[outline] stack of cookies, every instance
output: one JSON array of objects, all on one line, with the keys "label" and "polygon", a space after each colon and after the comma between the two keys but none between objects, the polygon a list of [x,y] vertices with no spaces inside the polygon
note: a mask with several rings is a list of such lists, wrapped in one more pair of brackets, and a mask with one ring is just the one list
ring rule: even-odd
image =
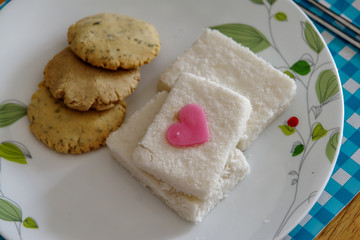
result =
[{"label": "stack of cookies", "polygon": [[117,14],[103,13],[81,19],[69,27],[67,35],[69,46],[54,56],[47,64],[44,71],[44,79],[39,85],[39,89],[33,94],[31,102],[28,108],[28,116],[31,122],[30,129],[43,143],[59,152],[77,154],[86,152],[104,145],[107,136],[121,125],[125,116],[126,108],[125,98],[133,92],[139,83],[140,77],[139,68],[144,64],[151,62],[157,55],[160,49],[159,35],[155,28],[150,24],[135,18]]}]

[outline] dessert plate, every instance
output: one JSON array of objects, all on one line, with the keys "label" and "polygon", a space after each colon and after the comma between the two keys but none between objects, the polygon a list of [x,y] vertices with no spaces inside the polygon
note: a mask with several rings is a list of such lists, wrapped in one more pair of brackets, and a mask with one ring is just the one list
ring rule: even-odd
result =
[{"label": "dessert plate", "polygon": [[[334,168],[341,141],[343,125],[343,107],[341,87],[336,67],[324,41],[306,16],[289,0],[263,0],[184,1],[106,0],[101,1],[89,0],[72,1],[39,0],[35,1],[11,1],[0,13],[0,63],[2,67],[0,73],[0,233],[8,240],[61,239],[235,239],[280,239],[294,228],[311,208],[323,190]],[[141,83],[128,100],[128,117],[141,106],[155,93],[158,79],[167,66],[199,37],[205,27],[217,26],[220,31],[230,35],[294,79],[298,87],[297,96],[292,106],[272,123],[245,153],[251,167],[251,174],[243,181],[199,224],[185,222],[142,186],[112,159],[106,147],[81,155],[67,155],[56,153],[37,140],[29,130],[29,122],[26,116],[26,108],[42,77],[42,73],[47,62],[57,53],[67,46],[66,33],[69,26],[80,18],[102,12],[115,12],[139,18],[153,24],[159,31],[162,47],[158,57],[151,63],[141,68]]]}]

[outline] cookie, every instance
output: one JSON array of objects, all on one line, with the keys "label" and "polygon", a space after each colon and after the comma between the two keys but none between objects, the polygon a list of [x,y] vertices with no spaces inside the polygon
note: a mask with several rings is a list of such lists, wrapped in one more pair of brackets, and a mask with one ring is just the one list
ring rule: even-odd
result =
[{"label": "cookie", "polygon": [[86,111],[92,108],[99,110],[105,110],[114,106],[118,102],[132,93],[137,86],[140,78],[140,73],[139,69],[126,70],[122,69],[115,71],[94,67],[84,62],[80,59],[67,47],[51,59],[46,66],[44,72],[44,80],[45,84],[49,89],[54,98],[58,99],[62,99],[69,108],[82,111]]},{"label": "cookie", "polygon": [[95,66],[113,70],[120,68],[128,69],[137,68],[144,64],[148,63],[156,57],[160,49],[160,44],[159,35],[155,27],[148,23],[132,17],[111,13],[102,13],[81,19],[69,27],[67,37],[71,48],[75,54],[85,61]]},{"label": "cookie", "polygon": [[96,149],[105,144],[106,139],[110,133],[114,131],[122,124],[126,111],[126,101],[122,100],[109,110],[101,111],[90,110],[85,112],[68,109],[61,100],[54,99],[46,86],[41,82],[37,91],[33,94],[30,105],[28,107],[28,117],[30,121],[30,129],[34,135],[49,147],[61,153],[65,153],[78,154],[87,152]]}]

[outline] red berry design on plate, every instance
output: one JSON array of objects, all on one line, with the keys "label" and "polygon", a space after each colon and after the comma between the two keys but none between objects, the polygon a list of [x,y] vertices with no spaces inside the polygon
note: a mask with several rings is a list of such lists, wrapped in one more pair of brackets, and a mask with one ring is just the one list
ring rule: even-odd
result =
[{"label": "red berry design on plate", "polygon": [[289,118],[287,122],[288,126],[293,127],[293,128],[297,126],[299,122],[299,119],[297,117],[293,116],[294,117]]}]

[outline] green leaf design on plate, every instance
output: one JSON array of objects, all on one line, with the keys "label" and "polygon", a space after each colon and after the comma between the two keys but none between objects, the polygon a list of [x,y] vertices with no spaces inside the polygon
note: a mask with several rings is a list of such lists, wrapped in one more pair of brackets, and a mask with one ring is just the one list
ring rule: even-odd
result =
[{"label": "green leaf design on plate", "polygon": [[233,23],[231,24],[226,24],[210,27],[211,29],[215,29],[219,31],[225,35],[231,38],[238,43],[239,43],[247,47],[252,51],[255,53],[259,52],[269,47],[270,43],[264,35],[254,27],[244,24]]},{"label": "green leaf design on plate", "polygon": [[339,87],[338,83],[337,78],[334,72],[330,70],[323,70],[319,75],[316,82],[316,93],[320,104],[324,104],[330,100],[333,96],[339,92]]},{"label": "green leaf design on plate", "polygon": [[267,2],[271,5],[272,5],[278,0],[267,0]]},{"label": "green leaf design on plate", "polygon": [[338,132],[334,132],[330,137],[328,142],[326,146],[326,155],[328,159],[331,163],[333,162],[338,144],[340,133]]},{"label": "green leaf design on plate", "polygon": [[315,119],[317,119],[320,114],[321,114],[322,110],[322,106],[321,105],[319,106],[313,106],[312,105],[311,110],[314,114]]},{"label": "green leaf design on plate", "polygon": [[282,12],[277,12],[274,17],[276,20],[281,21],[286,21],[287,20],[287,16],[286,13]]},{"label": "green leaf design on plate", "polygon": [[263,0],[251,0],[253,3],[258,4],[263,4]]},{"label": "green leaf design on plate", "polygon": [[324,47],[324,45],[319,35],[310,22],[306,21],[301,23],[302,24],[304,36],[305,40],[309,47],[317,53],[320,53]]},{"label": "green leaf design on plate", "polygon": [[302,76],[307,75],[311,70],[310,64],[306,61],[304,60],[300,60],[298,61],[291,66],[290,69]]},{"label": "green leaf design on plate", "polygon": [[27,228],[36,229],[38,229],[38,225],[36,221],[31,217],[27,217],[23,222],[23,226]]},{"label": "green leaf design on plate", "polygon": [[295,128],[291,127],[287,125],[280,125],[278,126],[286,136],[289,136],[296,132]]},{"label": "green leaf design on plate", "polygon": [[292,156],[294,157],[300,155],[304,150],[304,145],[302,144],[297,144],[294,148],[292,152]]},{"label": "green leaf design on plate", "polygon": [[323,137],[327,134],[327,130],[323,128],[323,127],[321,123],[317,123],[315,127],[313,128],[312,135],[312,141],[315,141]]},{"label": "green leaf design on plate", "polygon": [[0,105],[0,127],[5,127],[10,125],[27,114],[27,107],[24,105],[14,102],[6,102]]},{"label": "green leaf design on plate", "polygon": [[26,158],[25,156],[31,157],[30,153],[28,151],[24,146],[19,143],[15,142],[4,142],[0,144],[0,157],[1,157],[7,160],[22,164],[27,164]]},{"label": "green leaf design on plate", "polygon": [[291,78],[295,80],[295,76],[294,75],[291,71],[287,70],[286,69],[283,73],[287,75]]},{"label": "green leaf design on plate", "polygon": [[19,207],[15,204],[11,202],[3,197],[0,197],[0,219],[7,221],[14,221],[21,222],[22,220],[22,213]]}]

